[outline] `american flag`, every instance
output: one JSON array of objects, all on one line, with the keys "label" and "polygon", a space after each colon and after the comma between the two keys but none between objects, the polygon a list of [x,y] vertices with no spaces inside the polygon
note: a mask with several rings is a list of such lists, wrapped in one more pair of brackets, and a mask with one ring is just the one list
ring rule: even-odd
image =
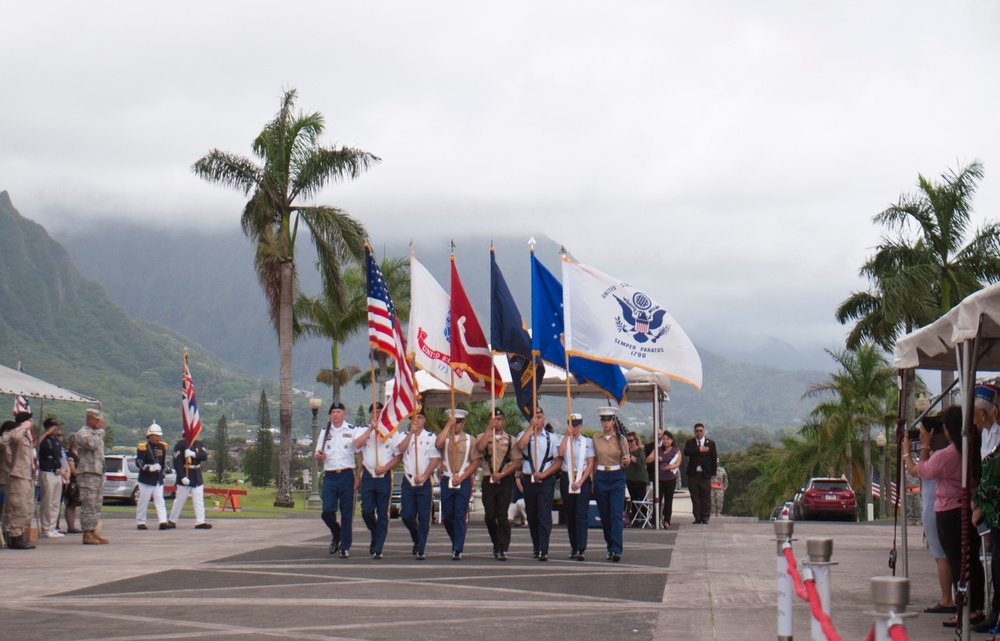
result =
[{"label": "american flag", "polygon": [[188,365],[188,354],[185,350],[183,357],[184,361],[183,382],[182,416],[184,437],[189,449],[200,435],[202,427],[199,411],[197,405],[196,395]]},{"label": "american flag", "polygon": [[402,421],[413,413],[415,408],[416,387],[411,366],[405,357],[406,347],[402,332],[387,285],[369,246],[366,244],[368,333],[371,346],[390,356],[395,361],[395,382],[391,397],[385,409],[381,414],[378,429],[381,438],[385,439],[394,432]]},{"label": "american flag", "polygon": [[[16,395],[14,398],[14,403],[12,411],[12,416],[16,416],[20,412],[30,412],[30,404],[27,398],[21,395]],[[19,361],[18,366],[18,371],[23,373],[22,364]]]},{"label": "american flag", "polygon": [[[872,473],[872,494],[874,498],[881,498],[881,489],[880,485],[881,477],[879,471],[873,468]],[[891,492],[891,501],[894,505],[898,500],[898,490],[896,482],[890,482]]]}]

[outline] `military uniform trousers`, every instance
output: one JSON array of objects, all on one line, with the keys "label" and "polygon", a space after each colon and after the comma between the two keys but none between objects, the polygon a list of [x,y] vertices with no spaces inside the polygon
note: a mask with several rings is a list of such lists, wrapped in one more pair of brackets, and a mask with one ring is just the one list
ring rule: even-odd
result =
[{"label": "military uniform trousers", "polygon": [[201,524],[205,522],[204,498],[204,485],[193,486],[178,484],[175,497],[170,514],[170,521],[177,523],[188,497],[190,496],[195,515],[196,524]]},{"label": "military uniform trousers", "polygon": [[[330,530],[333,540],[339,543],[341,549],[349,552],[352,542],[352,523],[355,499],[354,484],[354,471],[352,467],[344,470],[325,472],[322,484],[322,513],[321,517]],[[338,508],[341,514],[341,523],[337,523],[337,514]]]},{"label": "military uniform trousers", "polygon": [[7,499],[5,514],[5,529],[12,538],[23,536],[26,529],[30,526],[34,507],[34,484],[32,480],[11,476],[6,487]]},{"label": "military uniform trousers", "polygon": [[583,482],[578,493],[573,494],[569,493],[569,475],[564,473],[560,475],[560,489],[564,507],[569,541],[572,550],[583,553],[587,547],[589,520],[589,507],[592,491],[592,483],[590,477],[586,478]]},{"label": "military uniform trousers", "polygon": [[605,471],[597,470],[594,475],[594,491],[608,552],[621,554],[623,550],[623,541],[625,494],[625,470]]},{"label": "military uniform trousers", "polygon": [[167,514],[164,497],[164,486],[161,484],[155,485],[149,485],[142,483],[137,483],[138,490],[136,520],[137,524],[145,524],[147,519],[148,504],[152,498],[157,514],[158,522],[162,524],[167,521]]},{"label": "military uniform trousers", "polygon": [[552,527],[552,513],[554,493],[556,478],[552,476],[547,477],[540,482],[532,483],[529,476],[525,475],[521,477],[524,490],[525,507],[533,549],[548,555],[548,550]]},{"label": "military uniform trousers", "polygon": [[371,541],[376,553],[382,552],[389,528],[389,507],[392,489],[392,472],[387,473],[380,478],[375,477],[365,468],[362,472],[362,479],[360,488],[361,496],[361,511],[364,522],[371,534]]},{"label": "military uniform trousers", "polygon": [[103,474],[79,472],[77,476],[77,480],[80,491],[80,500],[81,504],[80,513],[81,528],[85,531],[97,530],[100,526],[100,521],[103,498],[103,492],[104,478]]},{"label": "military uniform trousers", "polygon": [[443,476],[441,487],[441,501],[442,521],[448,535],[451,540],[453,552],[463,552],[467,529],[468,512],[472,491],[472,477],[467,478],[456,488],[451,487],[451,477]]},{"label": "military uniform trousers", "polygon": [[711,492],[712,496],[711,501],[711,515],[721,515],[724,502],[725,489],[721,488],[717,488],[713,487]]},{"label": "military uniform trousers", "polygon": [[433,496],[432,495],[432,486],[429,480],[425,480],[421,486],[412,486],[408,478],[404,478],[401,484],[400,515],[402,522],[409,532],[419,555],[424,553],[429,531]]},{"label": "military uniform trousers", "polygon": [[56,472],[44,470],[39,470],[38,475],[40,516],[41,536],[57,528],[61,504],[63,484],[61,476]]},{"label": "military uniform trousers", "polygon": [[481,493],[486,525],[495,551],[508,551],[511,537],[511,528],[508,514],[513,492],[514,480],[513,476],[504,477],[497,483],[491,482],[491,477],[484,475],[481,486]]}]

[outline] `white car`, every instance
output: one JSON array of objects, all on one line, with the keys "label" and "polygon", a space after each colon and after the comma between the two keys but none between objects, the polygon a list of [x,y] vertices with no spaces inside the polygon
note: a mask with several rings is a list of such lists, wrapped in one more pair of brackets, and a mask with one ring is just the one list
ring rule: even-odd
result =
[{"label": "white car", "polygon": [[[106,455],[105,460],[104,491],[104,500],[120,500],[136,504],[138,497],[138,478],[139,470],[136,464],[136,455]],[[175,488],[165,493],[171,499],[175,496],[176,475],[172,470],[167,469],[164,482],[165,487]]]}]

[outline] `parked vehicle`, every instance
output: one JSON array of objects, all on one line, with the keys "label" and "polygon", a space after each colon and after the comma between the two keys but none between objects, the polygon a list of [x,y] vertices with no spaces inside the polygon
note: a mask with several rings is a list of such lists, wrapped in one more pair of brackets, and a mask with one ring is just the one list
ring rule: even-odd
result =
[{"label": "parked vehicle", "polygon": [[775,507],[772,512],[770,518],[771,521],[784,520],[794,520],[794,511],[793,513],[794,506],[793,502],[789,501],[782,505]]},{"label": "parked vehicle", "polygon": [[[135,505],[138,498],[138,469],[135,455],[106,455],[105,460],[104,491],[104,502],[111,500],[125,501]],[[175,498],[176,474],[168,468],[165,477],[164,486],[175,489],[166,492],[166,497]]]},{"label": "parked vehicle", "polygon": [[852,521],[857,521],[856,500],[855,493],[851,488],[848,481],[843,478],[820,478],[811,478],[798,497],[795,506],[797,512],[796,517],[807,520],[823,517],[839,518]]}]

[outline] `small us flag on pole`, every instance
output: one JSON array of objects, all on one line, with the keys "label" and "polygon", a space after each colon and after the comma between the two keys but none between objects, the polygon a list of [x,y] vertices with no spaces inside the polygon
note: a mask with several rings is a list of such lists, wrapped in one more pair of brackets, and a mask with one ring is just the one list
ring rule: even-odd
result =
[{"label": "small us flag on pole", "polygon": [[[880,485],[881,477],[879,471],[873,468],[872,473],[872,492],[873,498],[881,498],[881,489]],[[894,505],[898,499],[898,491],[896,482],[890,482],[891,492],[891,501]]]},{"label": "small us flag on pole", "polygon": [[378,428],[379,436],[384,440],[394,432],[402,421],[413,413],[415,408],[416,387],[411,366],[405,356],[406,348],[400,325],[396,316],[395,309],[384,278],[372,253],[371,249],[366,243],[367,301],[368,327],[370,346],[389,355],[395,361],[395,382],[390,399],[380,417]]},{"label": "small us flag on pole", "polygon": [[[12,411],[12,416],[16,416],[20,412],[30,412],[30,404],[27,398],[21,395],[17,395],[14,399],[14,403]],[[18,371],[23,373],[22,364],[19,361],[18,366]]]}]

